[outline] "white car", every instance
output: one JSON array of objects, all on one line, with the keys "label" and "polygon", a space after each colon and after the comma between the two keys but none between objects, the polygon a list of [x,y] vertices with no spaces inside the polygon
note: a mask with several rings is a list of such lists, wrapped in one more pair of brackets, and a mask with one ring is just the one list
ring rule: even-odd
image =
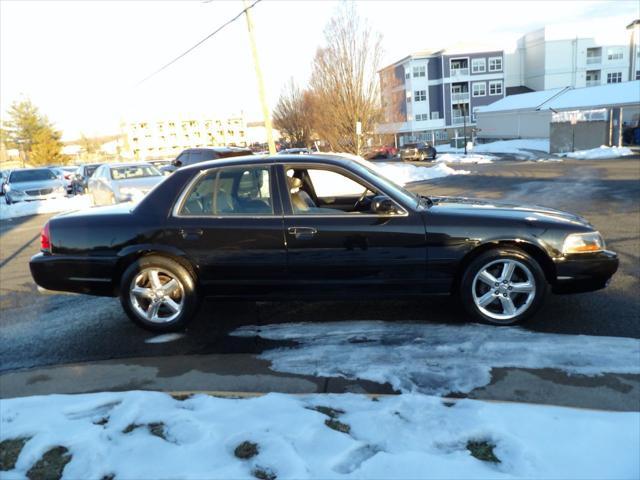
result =
[{"label": "white car", "polygon": [[64,197],[66,192],[64,181],[60,180],[54,171],[48,168],[35,168],[33,169],[18,169],[11,171],[8,179],[4,187],[6,204],[10,204],[22,201],[26,201],[47,200],[53,198]]},{"label": "white car", "polygon": [[165,178],[163,174],[153,166],[147,163],[123,163],[119,164],[104,164],[95,171],[88,181],[88,189],[93,198],[94,205],[107,205],[139,200],[150,190]]}]

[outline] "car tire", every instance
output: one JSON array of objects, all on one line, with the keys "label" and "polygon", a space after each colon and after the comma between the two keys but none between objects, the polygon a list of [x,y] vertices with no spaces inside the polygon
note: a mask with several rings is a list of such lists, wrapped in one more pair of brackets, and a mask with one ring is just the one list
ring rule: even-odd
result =
[{"label": "car tire", "polygon": [[522,250],[515,248],[497,248],[482,253],[469,264],[463,273],[460,284],[460,295],[464,307],[474,319],[484,323],[503,326],[514,325],[525,321],[533,316],[543,304],[549,288],[543,270],[535,259]]},{"label": "car tire", "polygon": [[423,162],[425,159],[425,157],[424,153],[421,153],[419,156],[418,160],[421,162]]},{"label": "car tire", "polygon": [[131,320],[137,325],[154,332],[174,332],[184,330],[187,325],[196,315],[200,302],[197,286],[194,275],[178,262],[163,256],[153,255],[138,259],[127,268],[121,277],[120,288],[120,299],[123,309]]}]

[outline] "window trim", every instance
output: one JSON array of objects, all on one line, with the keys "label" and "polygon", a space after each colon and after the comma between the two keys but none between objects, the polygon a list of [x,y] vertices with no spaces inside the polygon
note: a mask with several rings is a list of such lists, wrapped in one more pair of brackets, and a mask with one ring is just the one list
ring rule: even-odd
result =
[{"label": "window trim", "polygon": [[[488,83],[487,94],[490,96],[500,96],[504,94],[503,81],[501,80],[490,80]],[[491,86],[494,85],[499,85],[500,87],[500,92],[498,93],[491,93]]]},{"label": "window trim", "polygon": [[[486,73],[487,69],[487,64],[486,59],[485,57],[482,57],[478,58],[472,58],[471,61],[471,73],[473,74]],[[478,62],[482,62],[482,69],[480,70],[475,70],[474,67],[474,63],[480,63]]]},{"label": "window trim", "polygon": [[[488,91],[486,82],[484,81],[480,81],[482,82],[473,82],[472,85],[472,97],[474,98],[487,96],[487,91]],[[480,95],[481,94],[476,94],[476,90],[475,89],[476,85],[482,85],[484,89],[484,93]]]},{"label": "window trim", "polygon": [[[489,57],[488,60],[488,72],[499,72],[503,71],[503,56],[495,56],[493,57]],[[500,68],[498,69],[492,69],[491,66],[491,61],[494,60],[500,60]]]},{"label": "window trim", "polygon": [[[349,170],[341,166],[325,163],[280,163],[280,174],[282,178],[279,185],[286,181],[286,171],[288,168],[323,169],[335,172],[343,175],[357,183],[363,183],[369,189],[374,189],[380,192],[392,200],[398,209],[403,212],[400,214],[377,214],[361,213],[357,215],[347,213],[339,214],[296,214],[291,203],[291,193],[287,187],[282,193],[283,208],[282,209],[284,218],[355,218],[383,218],[406,217],[409,215],[409,209],[382,188],[372,184],[367,180],[355,174]],[[286,197],[286,204],[284,201]]]},{"label": "window trim", "polygon": [[[253,164],[233,165],[214,167],[201,171],[190,180],[179,196],[171,210],[171,217],[183,219],[214,219],[255,218],[282,218],[283,211],[278,194],[278,185],[275,173],[275,169],[276,163],[251,163]],[[183,215],[180,212],[189,195],[201,178],[215,171],[216,177],[214,187],[214,192],[218,184],[218,176],[221,170],[226,169],[241,168],[245,168],[260,167],[269,169],[270,180],[269,180],[271,192],[272,208],[272,214],[251,214],[229,215],[220,214],[204,215]]]}]

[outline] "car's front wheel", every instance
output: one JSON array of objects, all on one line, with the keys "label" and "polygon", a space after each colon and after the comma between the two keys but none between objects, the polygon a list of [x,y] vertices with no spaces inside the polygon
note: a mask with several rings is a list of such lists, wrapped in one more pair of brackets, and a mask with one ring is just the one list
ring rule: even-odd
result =
[{"label": "car's front wheel", "polygon": [[548,287],[544,273],[537,261],[525,252],[515,248],[500,248],[484,252],[471,262],[463,274],[460,289],[464,306],[478,321],[498,325],[514,325],[531,317],[541,306],[547,293]]},{"label": "car's front wheel", "polygon": [[187,269],[177,262],[168,258],[154,255],[139,259],[129,266],[122,276],[120,288],[120,300],[125,311],[132,321],[146,329],[156,332],[170,332],[183,330],[187,324],[196,314],[199,303],[198,293],[194,277]]}]

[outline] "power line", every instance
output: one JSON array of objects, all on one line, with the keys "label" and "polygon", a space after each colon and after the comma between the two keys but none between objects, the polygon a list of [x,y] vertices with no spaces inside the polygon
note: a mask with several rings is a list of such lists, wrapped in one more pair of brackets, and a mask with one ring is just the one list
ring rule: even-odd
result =
[{"label": "power line", "polygon": [[142,84],[161,72],[176,62],[201,45],[216,34],[239,18],[248,10],[252,8],[262,0],[256,0],[249,6],[245,8],[235,16],[229,20],[191,47],[177,57],[172,60],[146,77],[142,80],[136,84],[136,88]]}]

